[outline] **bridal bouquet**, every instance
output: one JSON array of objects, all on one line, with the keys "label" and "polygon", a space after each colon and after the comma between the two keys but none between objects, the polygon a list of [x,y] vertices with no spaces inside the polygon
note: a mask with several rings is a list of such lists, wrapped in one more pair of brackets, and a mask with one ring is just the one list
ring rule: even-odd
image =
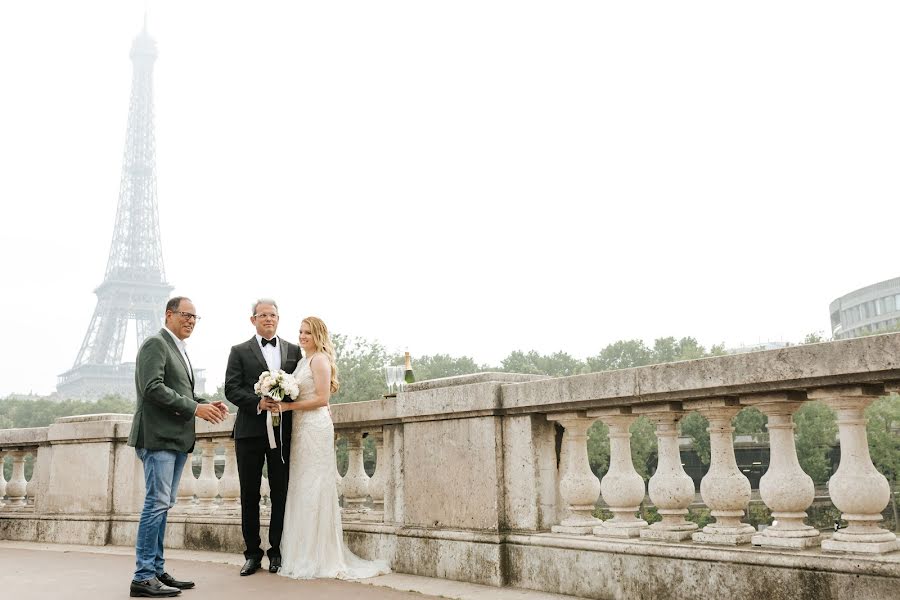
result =
[{"label": "bridal bouquet", "polygon": [[[292,399],[296,399],[299,394],[299,384],[293,376],[281,370],[273,372],[267,371],[262,372],[257,383],[254,386],[254,391],[259,397],[267,396],[278,402],[282,401],[286,396]],[[280,414],[276,413],[272,415],[272,424],[276,426],[280,424]]]}]

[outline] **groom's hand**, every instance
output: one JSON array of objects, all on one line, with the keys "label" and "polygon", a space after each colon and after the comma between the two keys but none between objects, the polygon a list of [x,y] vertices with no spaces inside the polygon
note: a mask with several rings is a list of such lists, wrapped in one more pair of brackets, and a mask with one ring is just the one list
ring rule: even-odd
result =
[{"label": "groom's hand", "polygon": [[211,403],[212,405],[217,407],[223,413],[223,417],[227,417],[230,413],[229,409],[225,403],[221,401],[216,401]]},{"label": "groom's hand", "polygon": [[265,396],[261,398],[258,406],[260,411],[271,411],[277,409],[277,402],[269,397]]}]

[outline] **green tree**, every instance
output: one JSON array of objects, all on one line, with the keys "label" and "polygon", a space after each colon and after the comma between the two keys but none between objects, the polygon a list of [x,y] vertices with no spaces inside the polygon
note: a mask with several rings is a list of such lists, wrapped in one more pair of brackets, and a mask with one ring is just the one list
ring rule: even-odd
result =
[{"label": "green tree", "polygon": [[[437,354],[412,358],[412,367],[416,380],[420,381],[475,373],[492,370],[488,367],[479,365],[470,357],[453,357],[447,354]],[[391,363],[402,364],[404,355],[395,355]]]},{"label": "green tree", "polygon": [[643,415],[630,426],[631,438],[631,450],[633,463],[638,473],[647,481],[656,467],[658,450],[654,424]]},{"label": "green tree", "polygon": [[733,425],[735,429],[734,435],[752,435],[755,441],[759,441],[762,434],[766,433],[765,426],[767,422],[767,417],[757,409],[752,407],[747,407],[740,411],[733,420]]},{"label": "green tree", "polygon": [[598,478],[602,478],[609,466],[610,446],[608,434],[608,428],[605,424],[598,420],[588,429],[587,445],[589,465],[591,469]]},{"label": "green tree", "polygon": [[831,474],[831,463],[828,456],[831,449],[836,443],[837,425],[833,411],[820,401],[805,402],[802,407],[795,413],[793,418],[796,425],[795,441],[799,463],[801,467],[818,485],[827,481]]},{"label": "green tree", "polygon": [[709,423],[707,419],[698,413],[694,412],[687,415],[680,422],[681,434],[691,438],[695,452],[697,453],[703,464],[708,465],[710,461],[710,441],[708,429]]},{"label": "green tree", "polygon": [[517,373],[546,375],[557,377],[574,375],[584,372],[584,363],[565,352],[557,352],[550,355],[542,355],[534,351],[525,352],[515,351],[501,361],[501,371]]},{"label": "green tree", "polygon": [[332,402],[338,403],[379,399],[387,390],[383,367],[391,361],[384,347],[379,342],[372,342],[363,338],[351,337],[335,333],[332,338],[335,348],[340,389],[332,398]]},{"label": "green tree", "polygon": [[621,340],[607,346],[596,356],[587,358],[587,372],[596,372],[641,366],[653,363],[653,353],[646,346],[642,340],[634,339],[632,340]]},{"label": "green tree", "polygon": [[868,420],[867,430],[870,454],[876,469],[886,477],[889,483],[891,491],[891,504],[894,517],[894,529],[900,529],[900,516],[898,512],[896,493],[897,486],[900,481],[900,396],[893,394],[880,398],[871,404],[866,411],[866,416]]},{"label": "green tree", "polygon": [[827,340],[821,331],[813,332],[807,334],[801,344],[813,344],[823,342]]}]

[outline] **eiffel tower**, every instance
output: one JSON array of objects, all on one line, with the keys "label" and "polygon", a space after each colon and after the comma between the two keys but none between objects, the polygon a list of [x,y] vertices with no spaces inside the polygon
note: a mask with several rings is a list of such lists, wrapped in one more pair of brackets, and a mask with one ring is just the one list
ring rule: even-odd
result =
[{"label": "eiffel tower", "polygon": [[[104,280],[95,292],[98,298],[94,313],[73,367],[58,377],[57,390],[60,396],[87,399],[116,394],[130,398],[135,397],[134,378],[134,363],[121,363],[129,321],[135,321],[138,348],[145,338],[161,329],[165,304],[173,287],[166,282],[158,221],[153,99],[153,67],[158,54],[155,41],[148,35],[145,20],[143,29],[133,42],[130,54],[133,65],[133,77],[126,139],[116,219]],[[197,393],[203,393],[202,370],[197,369],[195,375]]]}]

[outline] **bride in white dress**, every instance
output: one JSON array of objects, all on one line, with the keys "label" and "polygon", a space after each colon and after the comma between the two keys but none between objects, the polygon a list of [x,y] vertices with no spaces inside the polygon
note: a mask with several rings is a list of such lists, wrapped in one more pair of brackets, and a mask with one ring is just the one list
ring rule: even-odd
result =
[{"label": "bride in white dress", "polygon": [[279,403],[282,411],[293,411],[290,473],[281,546],[283,560],[279,575],[297,579],[319,578],[362,579],[391,572],[386,561],[368,561],[355,556],[344,543],[336,480],[337,471],[334,444],[334,428],[328,404],[330,395],[339,389],[333,346],[324,323],[316,317],[308,317],[301,322],[299,342],[306,358],[302,359],[294,374],[299,384],[300,392],[297,401]]}]

